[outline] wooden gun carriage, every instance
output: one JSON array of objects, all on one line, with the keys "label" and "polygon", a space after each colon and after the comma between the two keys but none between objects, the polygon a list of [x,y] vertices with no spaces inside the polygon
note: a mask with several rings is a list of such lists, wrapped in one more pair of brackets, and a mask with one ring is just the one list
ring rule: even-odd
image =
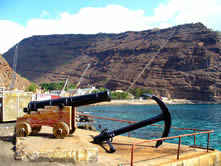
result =
[{"label": "wooden gun carriage", "polygon": [[40,131],[42,126],[49,126],[53,128],[53,135],[57,138],[63,138],[68,135],[74,133],[76,126],[76,107],[106,101],[110,101],[110,96],[108,91],[103,92],[91,94],[79,96],[65,97],[56,99],[40,101],[31,101],[28,105],[28,107],[24,109],[25,115],[22,117],[17,118],[16,125],[16,136],[21,137],[27,136],[31,134],[36,134]]}]

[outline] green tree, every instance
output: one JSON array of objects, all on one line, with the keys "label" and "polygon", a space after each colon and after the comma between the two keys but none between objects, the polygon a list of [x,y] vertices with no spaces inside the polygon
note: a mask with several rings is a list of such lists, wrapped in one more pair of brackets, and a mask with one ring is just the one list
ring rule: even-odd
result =
[{"label": "green tree", "polygon": [[26,91],[32,92],[36,92],[36,90],[38,87],[35,83],[31,83],[25,90]]},{"label": "green tree", "polygon": [[151,89],[136,88],[135,88],[133,89],[131,89],[130,92],[132,94],[136,97],[134,98],[139,98],[140,97],[145,93],[153,94],[151,93],[153,93]]},{"label": "green tree", "polygon": [[[44,83],[40,84],[40,86],[43,90],[47,91],[52,90],[62,90],[62,88],[63,88],[65,83],[63,82],[54,82],[50,83]],[[76,87],[76,85],[74,84],[70,84],[64,89],[66,90],[71,89],[75,89]]]},{"label": "green tree", "polygon": [[98,89],[92,91],[92,93],[97,93],[102,92],[107,90],[108,89],[102,87]]},{"label": "green tree", "polygon": [[98,91],[102,92],[107,90],[108,89],[102,87],[98,89],[100,90]]},{"label": "green tree", "polygon": [[129,99],[129,95],[128,92],[111,92],[111,98],[114,99]]},{"label": "green tree", "polygon": [[66,90],[71,89],[76,89],[76,85],[74,84],[70,84],[65,88]]}]

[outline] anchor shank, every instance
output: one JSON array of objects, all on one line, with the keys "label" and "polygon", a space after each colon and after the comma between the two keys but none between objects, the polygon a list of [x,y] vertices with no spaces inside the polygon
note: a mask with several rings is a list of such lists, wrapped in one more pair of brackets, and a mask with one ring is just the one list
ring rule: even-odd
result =
[{"label": "anchor shank", "polygon": [[115,136],[119,135],[135,130],[146,126],[149,125],[156,123],[160,121],[164,120],[163,114],[161,114],[152,118],[141,121],[131,125],[120,128],[121,129],[117,129],[113,131],[111,132],[113,132]]}]

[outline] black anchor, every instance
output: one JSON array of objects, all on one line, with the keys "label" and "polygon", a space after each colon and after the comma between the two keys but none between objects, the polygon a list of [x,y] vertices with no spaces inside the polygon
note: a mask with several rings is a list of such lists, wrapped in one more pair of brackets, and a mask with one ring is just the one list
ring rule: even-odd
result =
[{"label": "black anchor", "polygon": [[[167,137],[170,131],[171,123],[171,117],[167,107],[166,106],[160,99],[155,96],[150,95],[148,94],[144,94],[143,96],[152,98],[152,99],[156,101],[160,108],[162,112],[162,113],[152,118],[141,121],[115,130],[109,131],[106,129],[103,130],[99,135],[95,136],[93,141],[96,145],[97,144],[103,145],[101,144],[106,143],[109,145],[109,149],[108,152],[111,153],[115,152],[116,151],[111,142],[115,136],[123,134],[152,124],[156,123],[160,121],[164,121],[164,130],[162,136],[163,137]],[[164,141],[160,140],[158,141],[157,141],[155,146],[156,148],[160,146],[163,142]]]}]

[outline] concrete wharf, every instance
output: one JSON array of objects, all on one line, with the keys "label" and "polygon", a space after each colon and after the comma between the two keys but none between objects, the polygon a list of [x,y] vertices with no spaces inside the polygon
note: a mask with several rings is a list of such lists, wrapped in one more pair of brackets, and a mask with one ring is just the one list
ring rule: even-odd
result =
[{"label": "concrete wharf", "polygon": [[[92,131],[87,130],[77,129],[75,133],[63,139],[57,139],[53,138],[52,133],[52,128],[48,127],[43,127],[41,132],[37,136],[19,137],[16,138],[16,159],[20,160],[41,161],[52,161],[71,162],[76,164],[74,165],[83,165],[110,166],[116,166],[131,165],[131,148],[133,143],[145,141],[141,139],[123,136],[118,136],[113,139],[113,144],[116,149],[116,153],[107,153],[104,148],[108,148],[105,143],[103,148],[99,145],[92,143],[93,136],[97,136],[98,132]],[[207,149],[196,148],[184,145],[180,145],[180,153],[179,160],[177,160],[177,144],[167,143],[164,142],[163,145],[158,148],[154,148],[155,142],[147,142],[140,144],[136,145],[133,156],[133,161],[132,165],[137,166],[156,166],[160,165],[165,166],[221,166],[221,152],[216,150],[209,150],[207,153]]]}]

